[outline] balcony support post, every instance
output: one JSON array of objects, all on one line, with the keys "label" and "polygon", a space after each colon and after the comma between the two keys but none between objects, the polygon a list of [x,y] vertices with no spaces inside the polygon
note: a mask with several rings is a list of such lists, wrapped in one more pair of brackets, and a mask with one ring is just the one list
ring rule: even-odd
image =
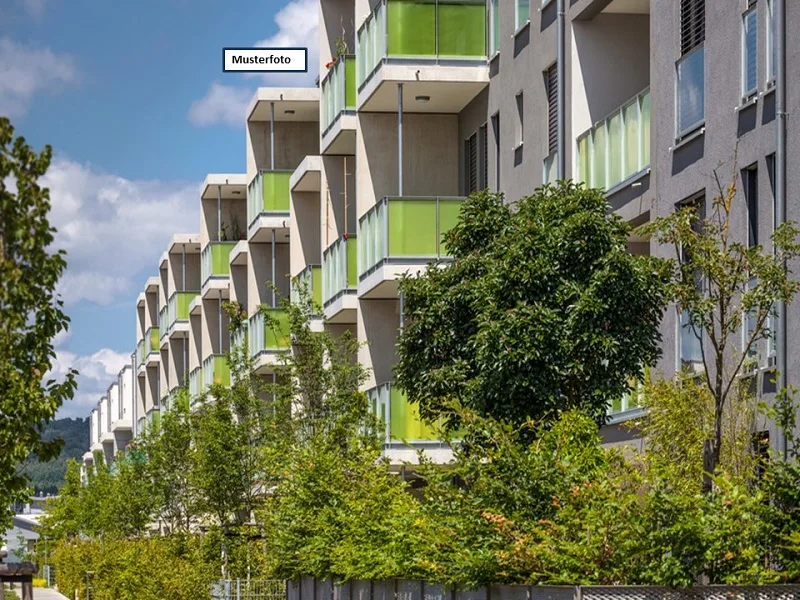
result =
[{"label": "balcony support post", "polygon": [[276,309],[276,296],[275,292],[276,278],[276,237],[275,230],[272,228],[271,235],[272,233],[271,240],[271,307]]},{"label": "balcony support post", "polygon": [[222,355],[222,290],[219,290],[218,295],[218,353]]},{"label": "balcony support post", "polygon": [[[182,291],[186,291],[186,257],[185,244],[182,244]],[[169,301],[169,299],[166,300]]]},{"label": "balcony support post", "polygon": [[[274,102],[270,102],[270,169],[274,171],[275,169],[275,109]],[[259,211],[263,209],[263,207],[259,207]]]},{"label": "balcony support post", "polygon": [[218,230],[217,241],[221,240],[222,231],[221,226],[221,185],[217,185],[217,222]]},{"label": "balcony support post", "polygon": [[398,195],[402,197],[403,195],[403,83],[397,83],[398,93]]}]

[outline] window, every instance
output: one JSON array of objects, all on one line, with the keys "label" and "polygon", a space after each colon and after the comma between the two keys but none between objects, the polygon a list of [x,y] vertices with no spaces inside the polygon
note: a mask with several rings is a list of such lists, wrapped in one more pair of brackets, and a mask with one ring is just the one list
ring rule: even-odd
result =
[{"label": "window", "polygon": [[[678,334],[679,369],[687,368],[698,372],[702,367],[702,342],[703,332],[692,322],[689,311],[679,309]],[[694,207],[699,219],[694,225],[695,230],[701,230],[706,209],[704,193],[701,193],[678,204],[676,208]],[[704,285],[702,274],[698,269],[695,274],[695,283],[699,291]],[[688,253],[684,250],[681,257],[684,262],[689,262],[691,258]]]},{"label": "window", "polygon": [[465,193],[469,194],[478,190],[478,146],[477,133],[473,133],[465,142],[465,149],[464,153],[465,161]]},{"label": "window", "polygon": [[488,181],[488,128],[487,124],[483,124],[479,129],[478,135],[479,147],[479,189],[487,189],[489,184]]},{"label": "window", "polygon": [[676,122],[677,136],[681,137],[701,125],[704,120],[704,51],[705,29],[705,0],[681,0],[680,41],[681,57],[676,64],[676,76],[677,80],[676,91],[677,109]]},{"label": "window", "polygon": [[747,208],[748,240],[748,245],[751,247],[758,245],[758,170],[756,164],[742,171],[742,179]]},{"label": "window", "polygon": [[767,50],[766,54],[767,62],[767,81],[768,87],[774,86],[775,72],[775,68],[777,61],[777,56],[775,40],[776,35],[775,26],[776,28],[774,13],[774,0],[767,0],[766,5],[766,15],[767,21],[766,32]]},{"label": "window", "polygon": [[517,119],[515,133],[515,147],[519,147],[523,144],[524,120],[524,97],[522,91],[516,95]]},{"label": "window", "polygon": [[495,144],[495,191],[500,191],[500,159],[501,155],[500,136],[500,117],[499,113],[497,113],[491,117],[492,127]]},{"label": "window", "polygon": [[775,229],[777,218],[775,207],[775,153],[766,156],[767,173],[768,175],[770,186],[770,190],[773,198],[772,203],[773,214],[772,225],[772,229]]},{"label": "window", "polygon": [[[758,307],[754,307],[744,314],[742,350],[746,347],[748,343],[753,336],[757,325],[758,313]],[[757,359],[758,353],[758,341],[754,341],[748,351],[747,356],[751,363]],[[754,278],[749,281],[747,285],[748,291],[756,288],[758,284],[758,280]]]},{"label": "window", "polygon": [[528,22],[530,17],[530,0],[516,0],[516,22],[515,20],[516,29],[518,30]]},{"label": "window", "polygon": [[489,5],[489,58],[499,52],[499,0],[490,0]]},{"label": "window", "polygon": [[757,76],[757,50],[758,46],[757,39],[757,8],[754,6],[743,14],[742,41],[742,95],[743,99],[748,99],[752,97],[757,90],[758,83]]}]

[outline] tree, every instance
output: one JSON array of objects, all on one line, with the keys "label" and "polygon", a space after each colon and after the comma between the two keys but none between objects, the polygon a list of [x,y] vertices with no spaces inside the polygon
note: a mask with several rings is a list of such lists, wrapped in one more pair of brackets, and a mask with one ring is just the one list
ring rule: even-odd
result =
[{"label": "tree", "polygon": [[[396,369],[396,381],[419,406],[421,416],[431,421],[446,413],[448,403],[455,399],[465,407],[516,423],[553,417],[561,409],[582,408],[598,422],[604,420],[609,402],[623,395],[632,376],[642,380],[645,366],[654,362],[660,354],[659,324],[665,304],[665,281],[658,258],[631,255],[627,249],[628,226],[610,210],[601,192],[563,181],[556,186],[544,186],[512,207],[504,204],[502,195],[485,192],[472,195],[463,205],[457,225],[445,235],[445,245],[453,261],[445,266],[432,264],[421,277],[406,277],[400,284],[405,306],[405,325],[399,339],[400,362]],[[451,415],[450,426],[458,421]]]},{"label": "tree", "polygon": [[0,449],[0,530],[10,525],[12,503],[26,500],[28,493],[28,480],[18,466],[33,452],[41,461],[55,458],[60,450],[61,440],[42,441],[43,427],[54,418],[57,410],[65,400],[71,399],[76,388],[75,371],[70,370],[62,382],[44,378],[51,368],[55,354],[52,341],[57,334],[67,330],[69,320],[62,310],[63,303],[57,296],[55,288],[66,267],[63,251],[51,251],[55,230],[48,221],[50,206],[49,191],[37,183],[49,168],[52,152],[50,145],[37,155],[21,136],[14,138],[14,130],[8,118],[0,117]]},{"label": "tree", "polygon": [[670,296],[688,319],[688,332],[697,338],[701,352],[704,381],[713,398],[714,406],[713,434],[705,441],[703,452],[703,489],[707,492],[711,490],[713,474],[719,464],[723,437],[724,412],[747,360],[757,351],[758,342],[775,334],[768,321],[777,302],[789,303],[795,295],[800,284],[792,279],[785,265],[800,254],[797,228],[791,221],[777,226],[771,237],[771,249],[766,250],[760,245],[750,246],[736,237],[731,218],[738,197],[735,182],[735,168],[731,184],[724,186],[715,170],[717,193],[707,207],[698,203],[687,204],[666,217],[660,217],[643,228],[644,234],[652,234],[658,244],[667,244],[673,247],[675,258],[670,261]]}]

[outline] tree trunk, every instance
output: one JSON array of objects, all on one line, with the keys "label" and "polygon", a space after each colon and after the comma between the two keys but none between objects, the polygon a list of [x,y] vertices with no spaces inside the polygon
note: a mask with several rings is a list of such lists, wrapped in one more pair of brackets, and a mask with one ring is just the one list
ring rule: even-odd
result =
[{"label": "tree trunk", "polygon": [[703,483],[702,490],[705,495],[711,492],[713,488],[713,483],[712,476],[716,468],[718,461],[719,452],[718,447],[713,440],[709,439],[704,441],[703,456]]}]

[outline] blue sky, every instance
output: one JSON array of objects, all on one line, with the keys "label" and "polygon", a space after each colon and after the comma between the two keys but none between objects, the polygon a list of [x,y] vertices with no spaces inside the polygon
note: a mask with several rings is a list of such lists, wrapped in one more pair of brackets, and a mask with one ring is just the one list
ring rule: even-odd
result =
[{"label": "blue sky", "polygon": [[68,252],[68,269],[60,288],[73,324],[69,333],[57,340],[56,374],[74,366],[81,371],[77,398],[61,409],[60,416],[86,416],[129,355],[135,343],[135,299],[146,278],[157,273],[157,260],[173,233],[199,230],[199,185],[208,172],[243,172],[245,164],[244,110],[258,85],[312,86],[314,75],[242,75],[221,73],[221,49],[226,46],[309,46],[309,65],[317,65],[317,0],[140,0],[136,2],[103,2],[96,0],[3,0],[0,4],[0,115],[10,116],[17,131],[37,147],[50,143],[56,155],[45,182],[51,190],[53,224],[60,230],[56,242]]}]

